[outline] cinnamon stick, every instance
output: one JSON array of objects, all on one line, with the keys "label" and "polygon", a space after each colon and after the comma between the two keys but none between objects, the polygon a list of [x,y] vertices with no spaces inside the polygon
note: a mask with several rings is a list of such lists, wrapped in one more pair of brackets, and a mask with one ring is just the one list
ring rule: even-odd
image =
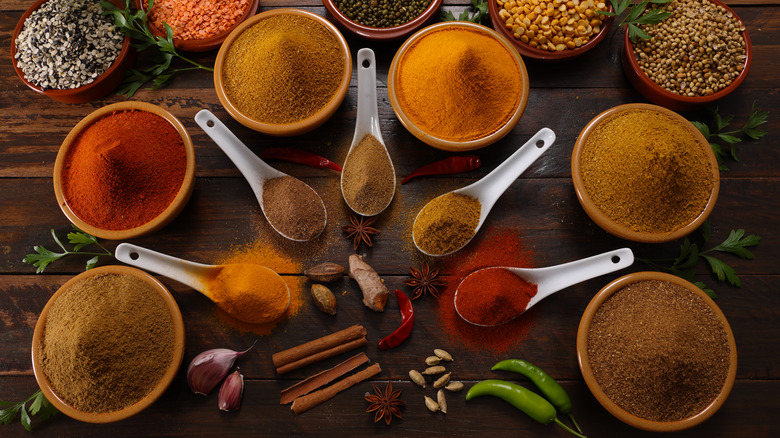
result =
[{"label": "cinnamon stick", "polygon": [[317,362],[355,349],[366,345],[368,340],[364,337],[336,346],[330,349],[319,352],[303,358],[299,360],[282,366],[276,369],[278,375],[280,375],[294,370]]},{"label": "cinnamon stick", "polygon": [[381,366],[377,363],[374,364],[359,372],[345,378],[337,382],[332,385],[309,394],[296,398],[293,402],[291,408],[295,414],[300,414],[328,400],[340,392],[381,372]]},{"label": "cinnamon stick", "polygon": [[362,352],[328,370],[323,371],[300,382],[282,391],[280,404],[287,404],[291,402],[295,399],[331,382],[343,376],[363,364],[369,362],[369,358]]},{"label": "cinnamon stick", "polygon": [[306,343],[274,354],[272,358],[275,367],[279,368],[285,365],[299,360],[311,355],[366,336],[366,329],[360,325],[356,325]]}]

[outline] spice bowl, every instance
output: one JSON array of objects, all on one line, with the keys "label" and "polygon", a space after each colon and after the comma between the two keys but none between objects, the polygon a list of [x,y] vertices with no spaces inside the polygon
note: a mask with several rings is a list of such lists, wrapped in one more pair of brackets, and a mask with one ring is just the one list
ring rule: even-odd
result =
[{"label": "spice bowl", "polygon": [[[436,23],[421,29],[406,40],[394,55],[388,74],[388,91],[390,103],[401,124],[413,135],[423,142],[437,149],[456,152],[470,151],[491,145],[505,136],[515,127],[525,110],[528,101],[529,87],[528,73],[521,57],[511,44],[490,28],[465,21]],[[469,87],[455,87],[454,83],[469,83]],[[458,79],[465,75],[471,80]]]},{"label": "spice bowl", "polygon": [[[33,371],[37,382],[47,400],[62,413],[77,420],[92,423],[107,423],[122,420],[137,414],[159,399],[174,379],[183,360],[185,336],[183,320],[179,307],[170,292],[157,279],[142,271],[128,266],[103,266],[88,270],[72,278],[60,287],[49,300],[40,314],[33,333],[32,352],[32,361]],[[156,302],[155,306],[164,306],[164,310],[160,309],[162,314],[169,313],[171,322],[165,324],[172,329],[172,338],[166,335],[167,340],[173,339],[173,345],[165,344],[165,350],[171,352],[170,362],[161,364],[157,373],[162,376],[145,395],[136,402],[121,409],[108,412],[88,412],[77,408],[63,398],[54,387],[44,371],[42,348],[46,342],[45,336],[47,321],[56,302],[76,285],[106,275],[131,277],[159,295],[160,300]],[[112,294],[104,294],[105,300],[111,300]]]},{"label": "spice bowl", "polygon": [[[644,97],[654,104],[660,105],[675,111],[690,111],[702,108],[715,102],[725,97],[737,89],[747,76],[753,58],[751,42],[747,30],[743,29],[740,33],[744,42],[745,53],[744,66],[738,76],[731,81],[729,85],[722,89],[709,95],[689,96],[679,94],[668,90],[658,84],[645,73],[638,63],[634,53],[634,47],[629,37],[628,29],[626,29],[621,57],[622,66],[627,78],[634,88]],[[739,22],[739,17],[726,5],[718,0],[707,0],[715,5],[723,8]]]},{"label": "spice bowl", "polygon": [[[590,121],[579,134],[573,149],[571,163],[572,180],[577,197],[586,214],[599,226],[612,235],[635,242],[654,243],[667,242],[686,236],[703,224],[714,208],[719,192],[720,175],[717,160],[708,142],[695,126],[677,113],[660,106],[636,103],[617,106],[603,112]],[[669,141],[652,138],[653,132],[675,137]],[[650,121],[658,121],[664,129],[653,129]],[[624,126],[618,124],[630,121],[635,125]]]},{"label": "spice bowl", "polygon": [[[120,52],[109,68],[90,83],[76,88],[65,89],[43,88],[27,79],[23,71],[17,64],[16,58],[17,52],[16,41],[23,29],[25,21],[34,12],[48,0],[36,0],[24,13],[15,27],[11,40],[11,58],[14,70],[24,84],[32,90],[60,102],[67,103],[82,103],[92,101],[106,96],[118,87],[124,78],[124,74],[134,63],[136,56],[136,51],[131,46],[131,38],[125,36]],[[122,7],[120,0],[109,0],[118,7]]]},{"label": "spice bowl", "polygon": [[[636,428],[654,432],[674,432],[694,427],[711,417],[725,402],[734,384],[737,367],[737,350],[733,333],[724,314],[710,297],[697,286],[677,276],[659,272],[636,272],[614,280],[599,291],[587,306],[579,325],[576,342],[579,366],[587,386],[601,405],[611,414],[625,423]],[[693,412],[685,417],[668,421],[650,420],[630,411],[637,408],[619,404],[608,396],[608,392],[620,390],[616,387],[630,380],[626,375],[631,372],[653,374],[650,378],[658,378],[648,391],[658,391],[672,399],[668,403],[677,403],[689,393],[706,393],[704,400],[683,401],[692,404]],[[642,312],[650,318],[659,318],[658,311],[668,305],[671,313],[683,321],[674,320],[659,331],[655,331],[662,323],[643,328],[660,337],[673,340],[667,347],[662,340],[656,345],[645,345],[634,350],[657,350],[658,357],[644,358],[644,354],[632,364],[654,364],[648,370],[624,369],[628,363],[614,357],[625,354],[621,344],[641,327]],[[719,372],[706,389],[701,386],[704,380],[689,381],[688,385],[671,386],[671,384],[707,361],[715,361]],[[689,338],[676,336],[700,322],[685,321],[686,318],[696,319],[705,314],[706,321],[719,329],[718,343],[710,343],[705,330],[698,326],[695,330],[702,336]],[[619,302],[618,294],[648,286],[650,295],[654,288],[667,288],[669,296],[648,298],[650,304],[637,304],[636,296],[626,296]],[[599,381],[596,375],[608,369],[614,379],[628,379],[617,384]],[[610,359],[605,359],[599,350],[611,343],[615,344]],[[680,311],[671,306],[682,306],[687,310],[687,303],[697,306],[693,312]],[[626,313],[621,317],[607,316],[609,311],[614,315],[625,307]],[[609,324],[614,336],[606,335],[602,328]],[[642,394],[629,393],[623,396],[629,398],[646,397]],[[719,347],[728,348],[728,352],[718,350]],[[620,323],[629,323],[626,330]],[[661,374],[654,374],[658,369],[663,370]],[[600,374],[604,380],[608,374]],[[715,359],[712,350],[717,350]],[[636,383],[637,388],[642,388],[640,383]],[[673,393],[678,390],[686,393]]]},{"label": "spice bowl", "polygon": [[407,36],[414,32],[432,20],[441,5],[442,0],[430,0],[429,4],[419,15],[404,23],[395,26],[387,27],[376,27],[363,24],[350,18],[338,8],[336,0],[322,0],[322,2],[328,12],[341,26],[354,34],[359,36],[368,40],[396,40]]},{"label": "spice bowl", "polygon": [[[85,117],[71,130],[62,143],[55,161],[53,178],[55,195],[58,203],[65,216],[78,228],[97,237],[112,240],[125,240],[152,233],[162,228],[176,218],[186,205],[194,189],[195,163],[195,154],[192,141],[183,124],[172,114],[159,106],[144,102],[126,101],[101,107]],[[160,119],[160,124],[170,131],[170,135],[181,142],[184,151],[178,151],[177,156],[181,156],[177,173],[181,175],[181,184],[171,185],[169,200],[157,210],[159,211],[142,223],[128,227],[110,227],[96,221],[87,220],[85,215],[80,215],[74,199],[69,199],[65,187],[67,183],[65,173],[72,167],[71,156],[83,134],[98,122],[118,114],[134,112],[150,113]],[[171,172],[160,163],[146,163],[143,168],[151,180],[168,178]],[[96,180],[95,185],[100,185],[101,194],[113,193],[126,189],[125,186],[115,187],[116,180]],[[153,201],[148,192],[135,193],[136,211],[146,207]],[[91,195],[79,203],[99,203],[104,199],[94,199],[95,195]],[[101,157],[107,162],[122,162],[121,159],[108,160],[103,154],[109,152],[101,152]],[[137,169],[128,169],[128,173],[139,174]],[[115,211],[108,211],[113,217],[120,214]],[[113,174],[110,178],[117,177],[115,172],[103,172]],[[147,147],[146,142],[138,147]]]}]

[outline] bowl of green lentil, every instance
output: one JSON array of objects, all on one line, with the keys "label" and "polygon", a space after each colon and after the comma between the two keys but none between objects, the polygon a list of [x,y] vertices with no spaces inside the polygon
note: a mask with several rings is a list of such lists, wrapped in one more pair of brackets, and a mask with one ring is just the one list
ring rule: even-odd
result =
[{"label": "bowl of green lentil", "polygon": [[673,432],[695,427],[711,417],[725,402],[734,384],[737,367],[737,349],[733,333],[725,316],[712,299],[697,286],[677,276],[659,272],[636,272],[617,279],[600,290],[587,306],[578,328],[576,344],[579,366],[586,384],[597,400],[609,413],[630,426],[654,432]]},{"label": "bowl of green lentil", "polygon": [[620,238],[639,242],[654,243],[667,242],[686,236],[702,225],[714,208],[718,196],[720,177],[717,160],[708,142],[692,123],[673,111],[657,105],[636,103],[617,106],[603,112],[590,121],[581,132],[574,145],[571,161],[572,179],[577,197],[586,214],[605,231]]},{"label": "bowl of green lentil", "polygon": [[[102,9],[98,0],[37,0],[26,10],[15,27],[11,41],[11,56],[14,70],[25,85],[32,90],[55,100],[66,103],[83,103],[102,98],[113,91],[123,80],[125,71],[131,67],[135,59],[135,50],[130,46],[131,40],[115,28],[111,16],[101,16]],[[47,33],[47,37],[42,37],[43,28],[55,29]],[[115,5],[120,6],[119,0],[111,0]],[[79,40],[81,44],[72,44]]]},{"label": "bowl of green lentil", "polygon": [[392,40],[405,37],[414,32],[433,19],[443,0],[411,0],[407,2],[402,2],[390,0],[321,0],[328,12],[342,27],[359,36],[369,40]]},{"label": "bowl of green lentil", "polygon": [[752,60],[752,46],[747,30],[737,15],[729,7],[718,0],[674,0],[666,4],[654,6],[673,13],[670,17],[656,25],[641,25],[642,29],[650,35],[652,39],[631,41],[626,30],[621,60],[624,71],[630,82],[639,93],[651,102],[676,111],[690,111],[706,106],[732,93],[746,79]]}]

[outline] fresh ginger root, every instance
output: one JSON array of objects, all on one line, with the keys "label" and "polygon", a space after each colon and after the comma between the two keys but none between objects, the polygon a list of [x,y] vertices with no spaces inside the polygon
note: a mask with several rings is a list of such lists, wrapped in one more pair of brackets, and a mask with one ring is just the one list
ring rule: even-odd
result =
[{"label": "fresh ginger root", "polygon": [[360,255],[354,254],[349,257],[349,276],[357,282],[363,294],[363,303],[372,310],[379,312],[383,312],[385,306],[389,295],[389,291],[384,284],[375,270],[364,261]]}]

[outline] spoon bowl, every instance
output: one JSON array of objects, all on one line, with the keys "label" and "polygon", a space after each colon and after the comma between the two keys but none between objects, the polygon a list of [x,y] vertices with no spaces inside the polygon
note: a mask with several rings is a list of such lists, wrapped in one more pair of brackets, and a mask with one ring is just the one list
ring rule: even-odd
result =
[{"label": "spoon bowl", "polygon": [[[198,112],[195,117],[195,121],[228,156],[249,183],[260,205],[262,211],[272,228],[285,238],[295,241],[308,241],[320,235],[325,228],[327,221],[327,212],[321,197],[309,186],[296,178],[275,169],[266,163],[255,154],[212,113],[205,109]],[[278,223],[274,223],[266,211],[263,198],[263,192],[266,181],[282,177],[293,178],[313,193],[317,200],[317,207],[321,207],[324,220],[317,226],[315,231],[307,234],[302,237],[291,235],[281,230]]]},{"label": "spoon bowl", "polygon": [[[127,264],[159,274],[177,281],[189,286],[203,294],[232,316],[244,322],[255,324],[272,322],[282,317],[289,307],[290,299],[289,289],[285,281],[274,271],[263,266],[251,264],[221,265],[209,265],[197,263],[177,258],[127,243],[121,243],[115,250],[116,259]],[[252,309],[246,309],[244,303],[238,301],[235,293],[230,290],[218,290],[219,286],[213,288],[209,286],[225,267],[230,267],[231,272],[240,272],[244,275],[272,278],[274,282],[278,282],[275,290],[281,291],[285,295],[274,297],[265,297],[254,287],[241,293],[254,295],[252,302],[275,302],[279,299],[284,302],[284,306],[277,306],[264,312],[260,315],[248,315]],[[257,285],[260,281],[253,281],[249,284]]]},{"label": "spoon bowl", "polygon": [[421,214],[437,199],[452,193],[469,197],[478,200],[480,205],[480,214],[478,222],[471,236],[458,247],[441,254],[433,254],[421,248],[417,236],[413,231],[413,239],[416,247],[423,253],[429,256],[444,256],[455,252],[467,245],[480,229],[496,201],[516,179],[548,149],[554,142],[556,137],[553,131],[548,128],[542,128],[522,146],[495,169],[478,181],[468,186],[461,188],[440,196],[429,202],[418,214],[415,219],[414,230]]},{"label": "spoon bowl", "polygon": [[[563,289],[581,282],[625,268],[631,265],[634,260],[633,252],[628,248],[622,248],[586,258],[549,267],[539,268],[493,267],[484,268],[473,272],[463,279],[456,290],[454,297],[455,310],[462,319],[471,324],[484,327],[490,327],[505,324],[515,319],[545,298]],[[500,269],[508,271],[527,282],[536,285],[536,293],[527,304],[524,309],[509,319],[492,324],[481,324],[468,319],[460,310],[458,304],[458,299],[473,298],[479,298],[459,295],[461,285],[470,277],[479,272],[495,269]]]},{"label": "spoon bowl", "polygon": [[[357,58],[358,94],[357,113],[355,129],[351,145],[344,164],[344,170],[341,175],[341,183],[342,195],[346,203],[354,212],[363,216],[375,216],[384,211],[391,202],[395,191],[396,183],[395,171],[389,154],[383,140],[379,124],[379,119],[377,105],[376,82],[376,61],[374,52],[370,49],[364,48],[358,51]],[[344,189],[344,176],[350,163],[350,159],[357,145],[369,134],[377,139],[388,159],[392,172],[393,182],[392,186],[393,190],[386,202],[382,207],[372,211],[361,211],[360,207],[349,201]]]}]

